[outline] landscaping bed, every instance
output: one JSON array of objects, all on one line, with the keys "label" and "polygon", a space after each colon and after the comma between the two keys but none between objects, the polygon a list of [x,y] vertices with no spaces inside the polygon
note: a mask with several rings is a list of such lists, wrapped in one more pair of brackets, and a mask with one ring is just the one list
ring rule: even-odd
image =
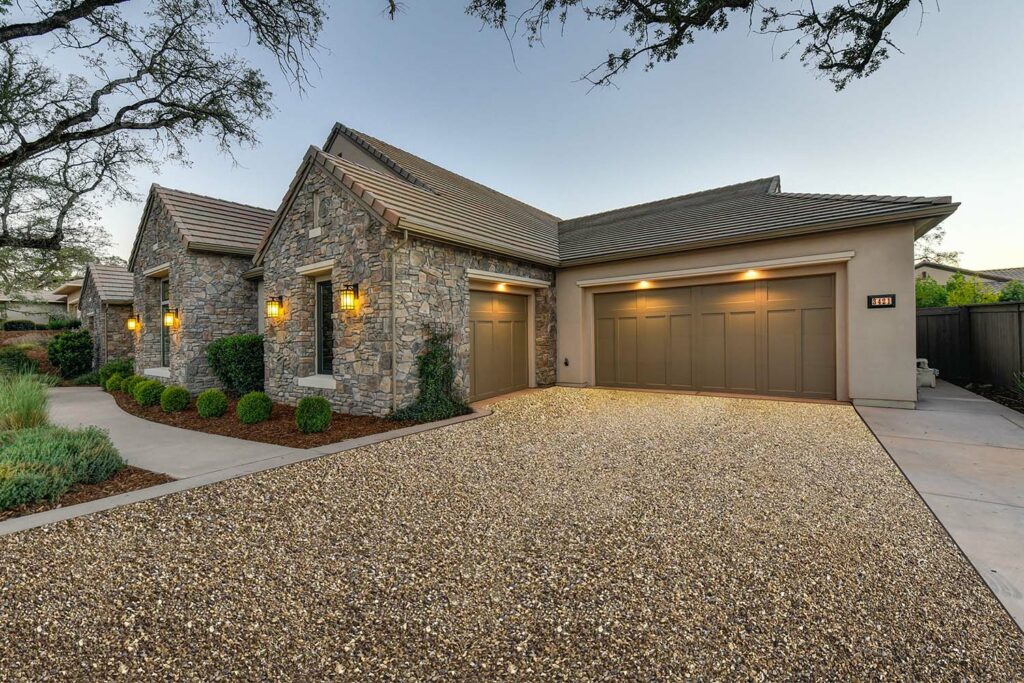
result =
[{"label": "landscaping bed", "polygon": [[1024,395],[1010,388],[993,386],[994,385],[968,383],[961,386],[965,389],[990,400],[1010,408],[1019,412],[1024,413]]},{"label": "landscaping bed", "polygon": [[53,501],[39,501],[0,511],[0,521],[103,498],[174,481],[170,476],[131,466],[126,466],[110,478],[98,484],[77,484]]},{"label": "landscaping bed", "polygon": [[235,411],[238,399],[230,399],[227,411],[222,417],[204,418],[198,414],[194,401],[185,410],[169,413],[164,412],[160,406],[141,407],[134,399],[121,392],[113,392],[112,395],[119,407],[129,413],[148,420],[186,429],[242,439],[296,448],[311,448],[415,425],[416,421],[399,421],[370,416],[357,416],[334,412],[327,430],[317,433],[303,433],[298,430],[295,419],[295,408],[284,404],[274,404],[269,420],[248,425],[240,423]]}]

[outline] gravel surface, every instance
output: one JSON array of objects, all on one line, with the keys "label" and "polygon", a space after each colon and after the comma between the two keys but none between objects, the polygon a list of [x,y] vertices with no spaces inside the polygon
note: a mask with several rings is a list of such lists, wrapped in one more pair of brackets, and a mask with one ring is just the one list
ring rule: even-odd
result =
[{"label": "gravel surface", "polygon": [[987,679],[1005,681],[1024,679],[1024,639],[850,407],[842,406],[594,390],[553,389],[498,402],[491,417],[0,538],[0,677],[17,680],[193,679],[609,679]]}]

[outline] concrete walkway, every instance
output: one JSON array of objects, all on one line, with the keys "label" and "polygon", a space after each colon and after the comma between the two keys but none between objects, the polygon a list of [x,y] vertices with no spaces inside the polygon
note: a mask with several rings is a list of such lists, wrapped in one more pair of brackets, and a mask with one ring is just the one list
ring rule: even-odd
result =
[{"label": "concrete walkway", "polygon": [[115,445],[129,464],[148,470],[167,474],[177,479],[184,479],[290,454],[305,453],[302,449],[260,443],[183,429],[138,418],[121,410],[110,395],[94,387],[53,388],[50,393],[50,418],[53,423],[68,426],[94,425],[108,430]]},{"label": "concrete walkway", "polygon": [[920,389],[917,410],[858,408],[859,413],[1017,622],[1024,629],[1024,415],[941,380],[935,389]]}]

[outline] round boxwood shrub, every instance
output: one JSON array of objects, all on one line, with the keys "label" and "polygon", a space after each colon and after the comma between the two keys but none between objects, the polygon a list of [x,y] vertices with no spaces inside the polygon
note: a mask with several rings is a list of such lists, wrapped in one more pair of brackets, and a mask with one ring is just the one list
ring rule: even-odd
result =
[{"label": "round boxwood shrub", "polygon": [[121,391],[124,378],[120,373],[115,373],[109,376],[104,386],[107,392]]},{"label": "round boxwood shrub", "polygon": [[134,373],[133,361],[129,358],[117,358],[109,361],[102,365],[98,371],[99,381],[100,385],[105,387],[108,379],[115,373],[121,374],[122,378],[126,378]]},{"label": "round boxwood shrub", "polygon": [[325,431],[330,424],[332,415],[330,404],[324,397],[304,397],[298,402],[295,414],[296,425],[302,433],[317,433]]},{"label": "round boxwood shrub", "polygon": [[185,409],[188,405],[191,397],[188,391],[182,387],[176,386],[169,386],[164,388],[160,396],[160,404],[164,413],[177,412]]},{"label": "round boxwood shrub", "polygon": [[134,396],[134,389],[137,384],[145,380],[145,378],[134,375],[128,375],[121,381],[120,391],[130,396]]},{"label": "round boxwood shrub", "polygon": [[139,382],[133,388],[133,397],[140,406],[147,407],[157,405],[160,401],[164,386],[160,381],[150,379]]},{"label": "round boxwood shrub", "polygon": [[51,340],[47,348],[47,353],[50,363],[58,368],[61,375],[66,378],[73,378],[85,373],[91,369],[93,358],[93,342],[87,330],[61,333]]},{"label": "round boxwood shrub", "polygon": [[236,413],[240,421],[244,424],[253,424],[268,420],[271,414],[272,403],[268,396],[263,392],[259,391],[254,391],[246,394],[240,399],[236,407]]},{"label": "round boxwood shrub", "polygon": [[224,392],[215,388],[211,388],[200,393],[196,402],[197,411],[201,417],[208,418],[214,418],[224,415],[228,407],[228,399]]}]

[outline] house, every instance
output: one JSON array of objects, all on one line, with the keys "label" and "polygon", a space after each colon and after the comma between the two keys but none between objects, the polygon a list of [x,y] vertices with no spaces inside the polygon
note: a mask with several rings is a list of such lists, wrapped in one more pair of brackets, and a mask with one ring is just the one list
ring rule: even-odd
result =
[{"label": "house", "polygon": [[131,357],[133,350],[133,334],[128,328],[128,322],[133,314],[133,302],[134,282],[132,274],[123,267],[93,263],[88,265],[83,279],[79,304],[80,317],[83,327],[90,332],[94,345],[94,366],[98,368],[110,359]]},{"label": "house", "polygon": [[83,283],[83,279],[77,278],[66,282],[52,292],[53,295],[61,297],[64,302],[66,307],[65,314],[68,318],[75,319],[79,317],[78,313],[80,296]]},{"label": "house", "polygon": [[926,261],[920,261],[915,264],[914,270],[916,279],[931,279],[942,285],[946,284],[953,275],[959,272],[966,276],[977,278],[997,291],[1001,290],[1006,284],[1012,281],[1019,281],[1024,282],[1024,267],[982,270],[974,270]]},{"label": "house", "polygon": [[0,321],[11,320],[28,320],[37,324],[47,324],[51,319],[65,317],[67,308],[64,297],[47,291],[13,291],[6,293],[0,293]]},{"label": "house", "polygon": [[251,268],[253,256],[274,215],[274,211],[152,185],[127,267],[133,275],[133,296],[138,325],[133,337],[136,374],[162,379],[196,392],[219,384],[207,365],[205,350],[210,341],[226,335],[258,331],[257,282],[242,276]]},{"label": "house", "polygon": [[292,402],[305,395],[323,395],[339,410],[380,415],[410,403],[418,392],[414,364],[429,325],[452,330],[458,386],[474,400],[524,387],[552,384],[721,392],[847,400],[857,404],[912,407],[916,399],[913,276],[908,268],[915,240],[957,210],[950,198],[785,193],[777,176],[563,221],[373,137],[336,123],[323,148],[310,147],[256,252],[250,277],[262,277],[262,307],[271,304],[265,324],[266,388],[274,400]]}]

